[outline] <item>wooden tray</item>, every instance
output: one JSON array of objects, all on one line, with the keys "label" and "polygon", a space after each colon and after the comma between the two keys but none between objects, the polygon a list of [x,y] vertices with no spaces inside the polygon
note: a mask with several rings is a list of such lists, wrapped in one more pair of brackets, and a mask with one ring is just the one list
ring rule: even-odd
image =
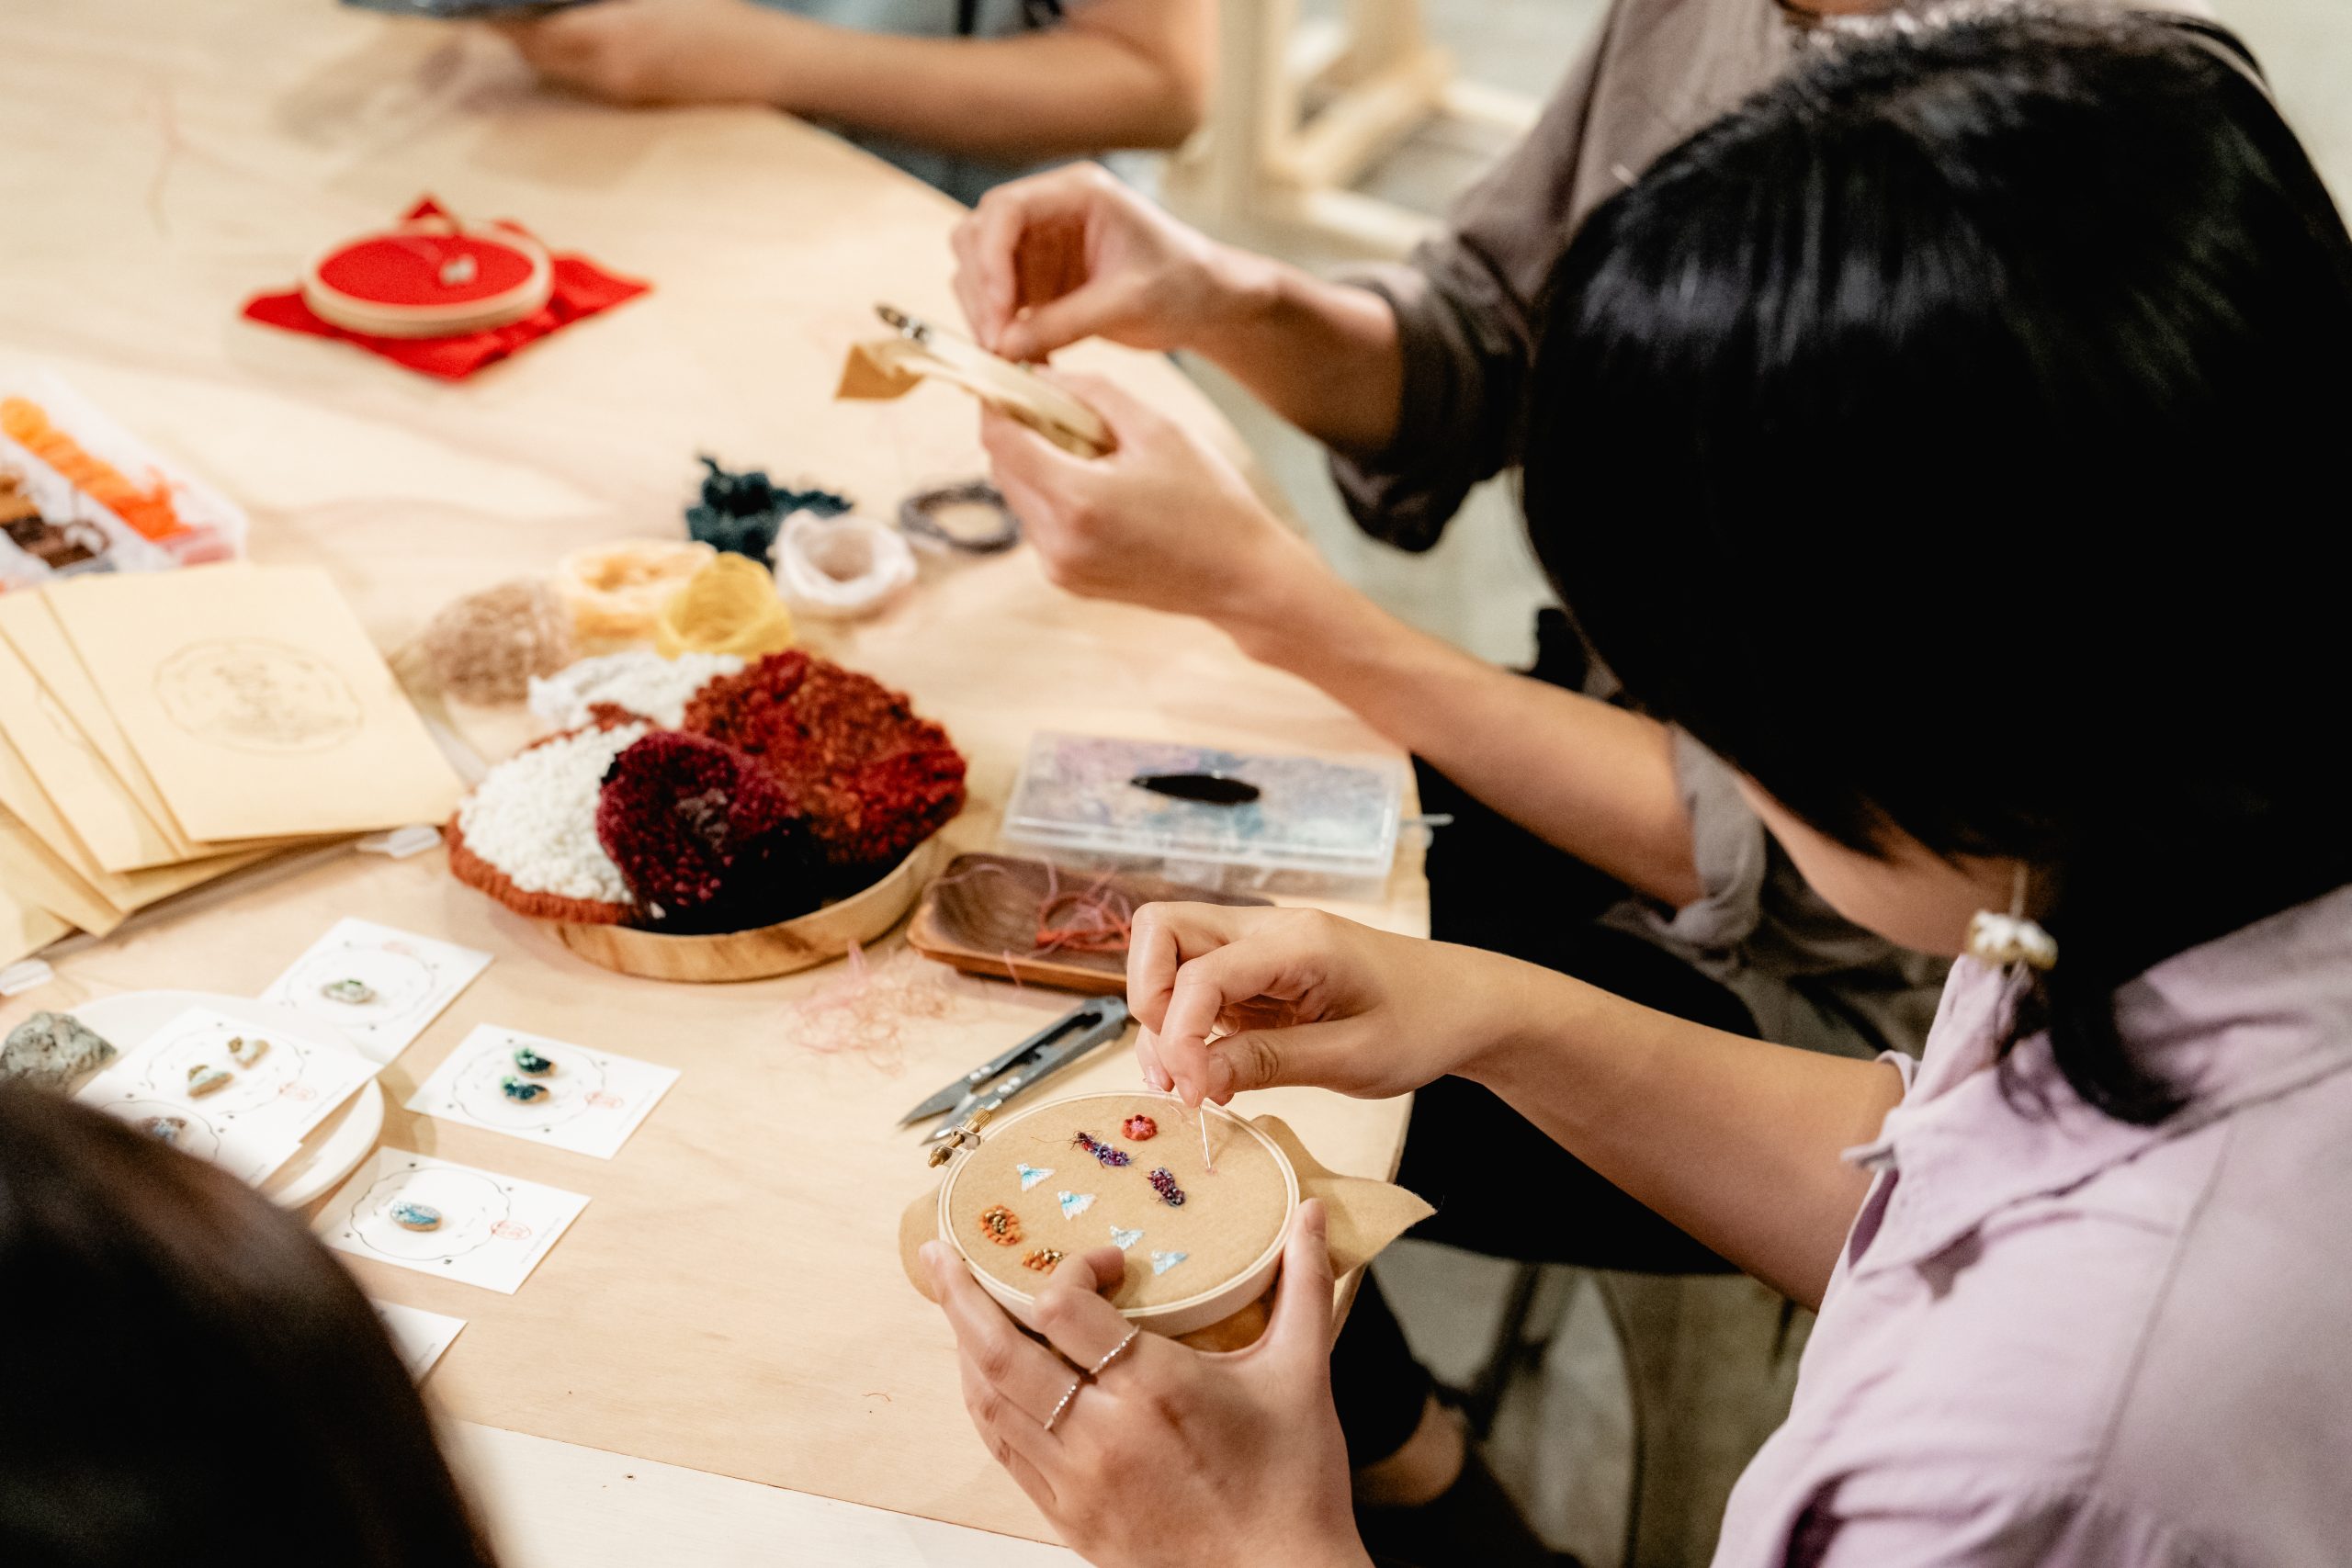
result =
[{"label": "wooden tray", "polygon": [[620,973],[652,979],[702,983],[757,980],[797,972],[844,956],[852,946],[869,943],[893,928],[913,904],[937,858],[935,842],[926,841],[879,881],[854,895],[793,919],[745,931],[688,936],[660,933],[616,925],[559,924],[554,927],[566,947],[591,962]]},{"label": "wooden tray", "polygon": [[[992,854],[959,854],[923,893],[909,931],[909,944],[928,957],[965,972],[1096,995],[1125,994],[1125,953],[1035,953],[1035,917],[1051,881],[1046,862]],[[1263,907],[1270,899],[1232,894],[1136,873],[1113,874],[1102,886],[1136,904],[1164,901],[1203,902],[1235,907]],[[1092,887],[1102,874],[1054,867],[1062,889]]]}]

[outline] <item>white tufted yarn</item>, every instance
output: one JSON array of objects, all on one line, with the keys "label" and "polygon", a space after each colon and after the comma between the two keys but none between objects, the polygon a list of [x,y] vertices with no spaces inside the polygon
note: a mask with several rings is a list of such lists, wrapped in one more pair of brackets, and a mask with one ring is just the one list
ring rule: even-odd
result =
[{"label": "white tufted yarn", "polygon": [[503,874],[520,891],[611,903],[628,903],[631,896],[625,881],[598,841],[594,824],[602,781],[616,756],[651,730],[650,724],[633,724],[563,736],[529,749],[492,769],[458,807],[458,825],[469,851]]}]

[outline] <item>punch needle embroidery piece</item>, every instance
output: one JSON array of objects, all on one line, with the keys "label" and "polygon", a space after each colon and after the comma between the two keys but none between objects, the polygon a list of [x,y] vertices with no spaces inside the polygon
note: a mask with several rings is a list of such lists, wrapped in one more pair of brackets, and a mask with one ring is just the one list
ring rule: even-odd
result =
[{"label": "punch needle embroidery piece", "polygon": [[1021,1162],[1016,1167],[1022,1190],[1025,1192],[1055,1174],[1050,1168],[1037,1168]]},{"label": "punch needle embroidery piece", "polygon": [[1185,1195],[1171,1172],[1164,1168],[1153,1169],[1148,1179],[1163,1202],[1172,1207],[1183,1205]]},{"label": "punch needle embroidery piece", "polygon": [[517,1045],[513,1054],[513,1064],[518,1073],[527,1077],[541,1077],[552,1075],[556,1069],[553,1061],[540,1054],[528,1044]]},{"label": "punch needle embroidery piece", "polygon": [[189,1125],[187,1120],[180,1116],[153,1115],[142,1119],[132,1124],[140,1131],[159,1142],[168,1145],[177,1145]]},{"label": "punch needle embroidery piece", "polygon": [[328,1000],[353,1006],[364,1005],[376,999],[377,992],[362,980],[347,977],[329,982],[321,987],[321,994]]},{"label": "punch needle embroidery piece", "polygon": [[549,1091],[545,1085],[511,1075],[501,1078],[501,1089],[507,1100],[519,1103],[530,1103],[548,1096]]},{"label": "punch needle embroidery piece", "polygon": [[251,1067],[260,1061],[271,1048],[267,1040],[257,1037],[249,1038],[239,1036],[231,1038],[226,1048],[232,1060],[240,1066]]},{"label": "punch needle embroidery piece", "polygon": [[1042,1273],[1051,1273],[1066,1255],[1059,1248],[1045,1247],[1032,1252],[1022,1259],[1024,1268]]},{"label": "punch needle embroidery piece", "polygon": [[1022,1231],[1017,1216],[1006,1206],[995,1205],[982,1212],[978,1218],[978,1224],[988,1239],[999,1246],[1011,1247],[1018,1245],[1022,1239]]},{"label": "punch needle embroidery piece", "polygon": [[1154,1276],[1161,1275],[1187,1260],[1189,1254],[1183,1251],[1155,1251],[1151,1255]]},{"label": "punch needle embroidery piece", "polygon": [[191,1098],[200,1098],[215,1092],[227,1086],[232,1077],[227,1070],[207,1064],[197,1064],[187,1068],[187,1091]]},{"label": "punch needle embroidery piece", "polygon": [[1074,1219],[1095,1202],[1095,1195],[1089,1193],[1079,1193],[1064,1190],[1057,1194],[1064,1219]]},{"label": "punch needle embroidery piece", "polygon": [[1155,1121],[1148,1115],[1136,1114],[1127,1118],[1123,1125],[1123,1133],[1128,1140],[1136,1142],[1147,1141],[1156,1135],[1158,1130]]},{"label": "punch needle embroidery piece", "polygon": [[1073,1145],[1090,1154],[1106,1168],[1122,1168],[1130,1164],[1132,1156],[1128,1153],[1097,1140],[1090,1134],[1081,1131],[1073,1137]]},{"label": "punch needle embroidery piece", "polygon": [[404,1229],[418,1232],[431,1232],[438,1229],[444,1221],[441,1212],[431,1206],[407,1199],[396,1199],[390,1204],[387,1213],[394,1224]]},{"label": "punch needle embroidery piece", "polygon": [[1145,1235],[1141,1229],[1124,1229],[1113,1224],[1110,1228],[1110,1238],[1113,1245],[1124,1252],[1132,1248]]}]

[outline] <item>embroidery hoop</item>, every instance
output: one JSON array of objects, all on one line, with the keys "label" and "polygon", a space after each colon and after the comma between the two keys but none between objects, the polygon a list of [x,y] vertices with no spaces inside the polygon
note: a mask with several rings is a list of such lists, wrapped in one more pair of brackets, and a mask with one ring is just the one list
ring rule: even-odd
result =
[{"label": "embroidery hoop", "polygon": [[[425,216],[342,243],[309,264],[299,285],[304,303],[321,319],[346,331],[378,337],[418,339],[465,335],[506,325],[531,316],[545,306],[552,294],[552,262],[543,246],[514,230],[500,226],[470,226],[447,216]],[[338,264],[369,251],[395,250],[445,266],[462,262],[478,266],[481,254],[517,257],[526,265],[523,280],[495,292],[441,302],[365,294],[329,282],[326,276]]]},{"label": "embroidery hoop", "polygon": [[875,310],[899,335],[853,344],[836,395],[837,400],[887,400],[903,396],[926,378],[960,387],[1079,457],[1100,458],[1115,449],[1116,441],[1106,421],[1086,403],[1030,370],[885,303]]},{"label": "embroidery hoop", "polygon": [[[1250,1121],[1212,1104],[1203,1111],[1220,1120],[1227,1129],[1255,1140],[1271,1156],[1285,1185],[1284,1216],[1271,1241],[1238,1275],[1173,1302],[1119,1310],[1130,1324],[1170,1338],[1217,1324],[1261,1297],[1274,1280],[1302,1197],[1296,1168],[1277,1142]],[[952,1206],[956,1183],[972,1160],[967,1149],[957,1154],[939,1189],[936,1203],[937,1235],[955,1249],[984,1291],[1025,1325],[1035,1328],[1035,1296],[998,1279],[978,1266],[952,1221]],[[995,1138],[1031,1117],[1048,1112],[1066,1113],[1069,1107],[1096,1100],[1130,1106],[1139,1096],[1136,1091],[1075,1095],[1047,1101],[991,1122],[982,1139]]]}]

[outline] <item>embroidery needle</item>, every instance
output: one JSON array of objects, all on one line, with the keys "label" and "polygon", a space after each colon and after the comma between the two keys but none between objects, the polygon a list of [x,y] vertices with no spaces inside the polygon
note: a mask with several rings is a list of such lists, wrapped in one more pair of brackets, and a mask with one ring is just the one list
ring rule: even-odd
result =
[{"label": "embroidery needle", "polygon": [[1204,1168],[1210,1174],[1215,1174],[1216,1170],[1210,1147],[1205,1099],[1198,1109]]}]

